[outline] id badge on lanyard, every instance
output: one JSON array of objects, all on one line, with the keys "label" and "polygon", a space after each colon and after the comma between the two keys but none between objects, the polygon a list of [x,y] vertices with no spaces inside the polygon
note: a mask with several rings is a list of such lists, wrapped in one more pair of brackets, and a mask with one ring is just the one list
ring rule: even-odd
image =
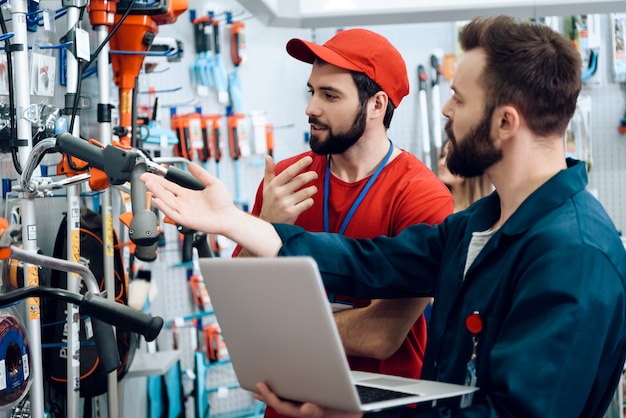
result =
[{"label": "id badge on lanyard", "polygon": [[[482,331],[483,324],[482,319],[479,313],[476,311],[466,317],[465,323],[468,330],[473,336],[473,345],[471,357],[467,363],[465,380],[464,384],[467,386],[476,387],[477,382],[476,365],[478,338],[479,333]],[[463,394],[461,400],[460,407],[465,408],[472,405],[473,393]]]}]

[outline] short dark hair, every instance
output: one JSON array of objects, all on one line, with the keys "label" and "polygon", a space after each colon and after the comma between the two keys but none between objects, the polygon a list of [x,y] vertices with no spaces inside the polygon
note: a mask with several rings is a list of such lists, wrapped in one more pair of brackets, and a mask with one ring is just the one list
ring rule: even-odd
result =
[{"label": "short dark hair", "polygon": [[486,52],[487,60],[480,82],[486,93],[487,106],[497,107],[503,105],[511,104],[517,107],[523,115],[531,131],[538,135],[563,134],[575,111],[577,98],[581,88],[581,57],[571,42],[565,37],[543,24],[517,20],[508,16],[487,17],[477,17],[467,24],[460,34],[460,45],[465,52],[481,47]]},{"label": "short dark hair", "polygon": [[[360,103],[364,105],[367,101],[370,98],[383,89],[364,73],[351,71],[352,76],[358,91]],[[383,122],[385,129],[389,129],[390,124],[395,108],[391,100],[388,100],[386,111]]]}]

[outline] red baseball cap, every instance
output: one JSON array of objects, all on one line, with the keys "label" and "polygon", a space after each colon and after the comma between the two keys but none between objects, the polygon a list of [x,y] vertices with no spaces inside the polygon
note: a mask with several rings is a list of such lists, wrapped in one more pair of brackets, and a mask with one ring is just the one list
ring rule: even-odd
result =
[{"label": "red baseball cap", "polygon": [[318,58],[337,67],[352,71],[365,73],[369,77],[386,93],[393,104],[397,108],[403,97],[409,93],[409,84],[405,61],[395,47],[384,37],[371,31],[363,29],[347,29],[339,32],[324,44],[320,45],[300,39],[291,39],[286,46],[287,52],[296,59],[312,64]]}]

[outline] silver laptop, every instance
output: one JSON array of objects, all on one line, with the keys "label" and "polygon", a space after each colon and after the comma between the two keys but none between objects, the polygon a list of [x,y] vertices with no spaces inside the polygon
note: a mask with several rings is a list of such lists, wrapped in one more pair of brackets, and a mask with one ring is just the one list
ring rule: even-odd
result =
[{"label": "silver laptop", "polygon": [[[354,412],[365,412],[462,395],[477,390],[472,387],[350,370],[316,263],[311,257],[281,257],[277,258],[200,258],[199,266],[238,381],[242,388],[253,392],[257,382],[265,382],[281,398],[298,402],[310,402],[330,408]],[[361,400],[360,395],[368,398],[367,391],[374,393],[371,401]]]}]

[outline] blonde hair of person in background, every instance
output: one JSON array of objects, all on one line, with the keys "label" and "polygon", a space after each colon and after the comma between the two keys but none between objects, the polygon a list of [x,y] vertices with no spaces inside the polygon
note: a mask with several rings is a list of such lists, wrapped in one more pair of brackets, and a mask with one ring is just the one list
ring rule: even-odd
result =
[{"label": "blonde hair of person in background", "polygon": [[446,160],[448,153],[449,143],[447,140],[441,148],[441,152],[437,162],[437,172],[439,177],[442,181],[450,190],[453,197],[455,213],[467,209],[473,203],[483,197],[491,193],[494,189],[491,183],[485,175],[473,177],[465,178],[451,173],[447,166]]}]

